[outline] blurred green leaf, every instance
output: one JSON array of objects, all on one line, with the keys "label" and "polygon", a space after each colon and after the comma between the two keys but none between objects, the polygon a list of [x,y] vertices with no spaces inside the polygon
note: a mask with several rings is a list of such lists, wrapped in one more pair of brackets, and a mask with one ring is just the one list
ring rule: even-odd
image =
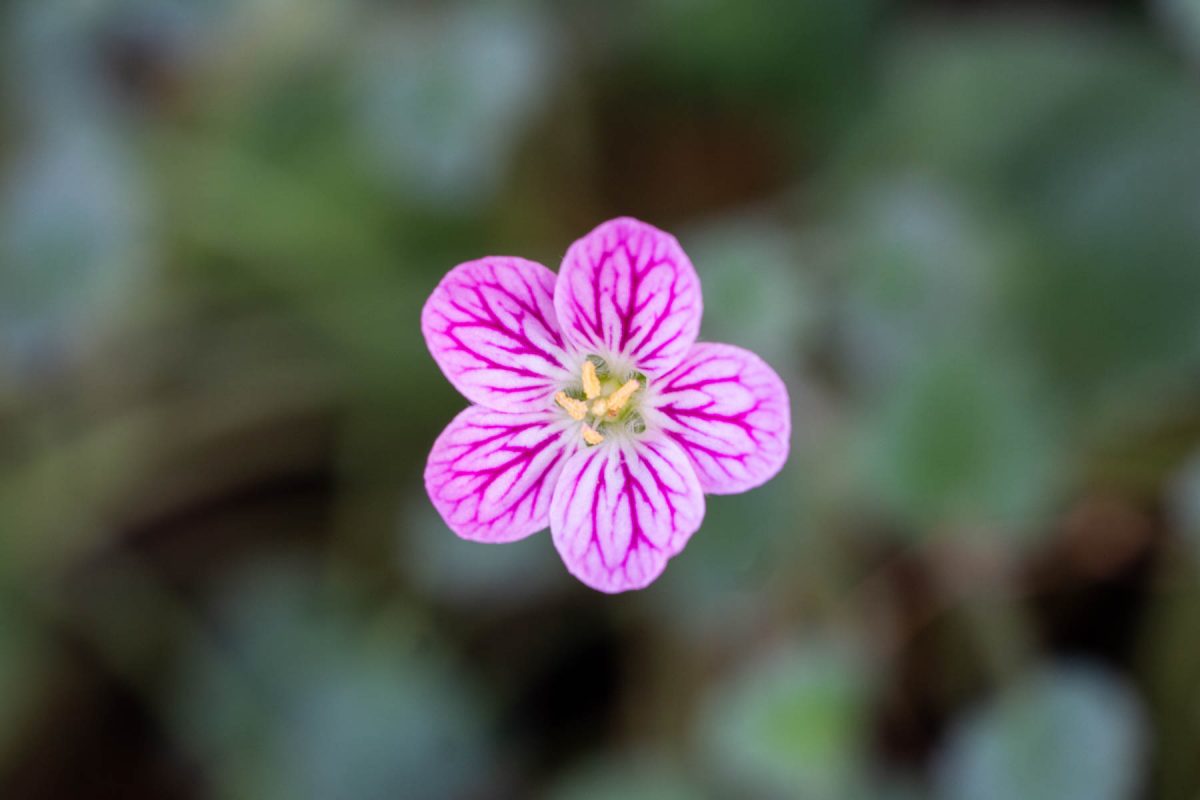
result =
[{"label": "blurred green leaf", "polygon": [[960,721],[952,730],[936,765],[937,797],[946,800],[1119,800],[1137,795],[1145,749],[1145,721],[1137,698],[1116,678],[1096,668],[1083,665],[1061,665],[1041,671],[1008,688],[988,704]]},{"label": "blurred green leaf", "polygon": [[1200,150],[1195,144],[1200,125],[1200,89],[1162,77],[1142,83],[1126,78],[1072,120],[1071,126],[1087,130],[1089,135],[1045,145],[1036,159],[1030,157],[1022,210],[1044,245],[1043,257],[1029,261],[1015,281],[1018,321],[1030,334],[1029,348],[1072,404],[1088,406],[1092,425],[1111,428],[1110,418],[1148,413],[1147,398],[1166,400],[1188,386],[1200,360],[1200,231],[1196,209],[1200,207]]},{"label": "blurred green leaf", "polygon": [[1099,29],[1012,17],[971,25],[926,25],[899,37],[888,52],[881,100],[871,118],[865,120],[842,165],[856,175],[868,176],[883,163],[901,167],[925,166],[973,185],[994,189],[1013,188],[1013,177],[1025,174],[1020,162],[1050,139],[1077,140],[1090,133],[1077,127],[1061,127],[1059,117],[1082,105],[1101,104],[1110,88],[1162,78],[1158,65],[1146,62],[1144,53],[1125,39]]},{"label": "blurred green leaf", "polygon": [[1200,89],[1146,40],[1099,27],[1073,26],[1015,18],[1006,22],[925,28],[907,37],[892,53],[882,102],[844,153],[839,179],[850,187],[873,181],[880,170],[936,174],[976,207],[989,209],[988,227],[1007,231],[1019,247],[995,285],[1009,339],[1017,339],[1045,380],[1076,411],[1074,425],[1090,433],[1111,429],[1115,414],[1144,412],[1146,398],[1175,396],[1200,359],[1200,270],[1195,269],[1200,237],[1194,209],[1200,201],[1200,150],[1193,145],[1200,126]]},{"label": "blurred green leaf", "polygon": [[817,317],[816,298],[806,280],[805,265],[793,232],[770,221],[750,217],[722,221],[683,236],[687,251],[702,280],[705,300],[702,338],[708,341],[727,342],[752,350],[780,370],[796,362],[798,346],[812,330]]},{"label": "blurred green leaf", "polygon": [[543,105],[563,67],[557,60],[554,32],[546,20],[519,4],[493,4],[473,9],[449,5],[399,11],[397,18],[377,24],[358,56],[353,80],[359,136],[381,174],[419,199],[450,208],[476,208],[491,198],[505,172],[512,148],[531,115]]},{"label": "blurred green leaf", "polygon": [[45,677],[43,662],[47,646],[40,632],[31,620],[19,613],[17,608],[5,601],[0,601],[0,766],[4,766],[10,748],[17,744],[40,699]]},{"label": "blurred green leaf", "polygon": [[733,786],[770,794],[834,800],[858,795],[866,776],[866,715],[874,681],[863,654],[843,641],[812,637],[803,644],[748,663],[744,671],[716,690],[708,702],[702,722],[702,734],[715,769]]},{"label": "blurred green leaf", "polygon": [[1200,65],[1200,0],[1156,0],[1154,7],[1161,19],[1166,34],[1175,39]]},{"label": "blurred green leaf", "polygon": [[402,619],[390,615],[379,620],[380,628],[367,627],[361,618],[321,598],[304,572],[286,573],[275,567],[251,572],[227,592],[217,621],[218,649],[201,642],[173,694],[181,703],[176,718],[181,733],[217,772],[223,796],[273,798],[440,798],[456,796],[482,781],[489,767],[480,707],[452,664],[413,638]]},{"label": "blurred green leaf", "polygon": [[804,473],[794,461],[765,486],[739,495],[707,497],[704,526],[693,536],[684,552],[672,559],[668,568],[656,582],[650,599],[654,607],[675,633],[691,635],[696,641],[713,642],[740,630],[761,602],[765,585],[777,569],[786,568],[802,526],[809,487],[800,483]]},{"label": "blurred green leaf", "polygon": [[[100,546],[112,532],[109,525],[98,521],[102,508],[110,507],[143,468],[147,442],[160,429],[153,427],[158,420],[146,413],[131,413],[106,425],[94,426],[75,439],[64,440],[53,422],[37,421],[22,432],[30,438],[23,442],[15,438],[10,442],[28,452],[8,465],[0,461],[0,530],[13,531],[13,535],[0,537],[0,573],[11,569],[18,579],[42,580],[93,548]],[[56,502],[47,498],[70,498],[70,502]]]},{"label": "blurred green leaf", "polygon": [[19,110],[35,126],[62,129],[81,123],[88,125],[111,122],[117,111],[111,86],[106,83],[103,71],[96,69],[98,50],[96,39],[100,24],[114,16],[115,3],[97,2],[84,5],[70,2],[27,2],[8,3],[0,12],[5,47],[0,48],[0,55],[7,69],[0,71],[6,85],[19,101]]},{"label": "blurred green leaf", "polygon": [[439,517],[424,493],[409,499],[402,549],[398,555],[403,562],[401,566],[411,581],[429,596],[466,608],[501,608],[528,603],[557,589],[567,588],[572,584],[546,530],[516,542],[494,545],[464,540],[452,532]]},{"label": "blurred green leaf", "polygon": [[999,286],[1012,249],[998,220],[984,216],[953,184],[923,173],[908,173],[865,185],[853,196],[841,222],[846,278],[839,319],[847,368],[862,387],[888,392],[896,381],[927,359],[929,351],[952,339],[958,346],[978,348],[981,357],[997,345],[996,333],[1001,327]]},{"label": "blurred green leaf", "polygon": [[1019,369],[935,350],[879,403],[866,427],[864,448],[870,485],[889,507],[916,525],[977,523],[1002,525],[1001,531],[1035,521],[1054,491],[1059,457],[1045,409],[1032,395]]},{"label": "blurred green leaf", "polygon": [[1200,452],[1189,458],[1176,472],[1169,485],[1168,509],[1174,529],[1183,537],[1200,565]]},{"label": "blurred green leaf", "polygon": [[881,778],[876,778],[868,795],[873,800],[929,800],[931,794],[924,782],[908,776],[885,775]]},{"label": "blurred green leaf", "polygon": [[651,74],[663,77],[686,92],[710,98],[714,95],[744,105],[750,99],[777,113],[795,115],[813,134],[847,118],[861,94],[853,90],[865,78],[865,56],[887,0],[767,0],[750,3],[726,3],[713,0],[659,0],[646,6],[643,24],[628,27],[640,34]]},{"label": "blurred green leaf", "polygon": [[64,344],[63,340],[93,329],[116,310],[135,277],[147,266],[152,245],[149,235],[149,208],[129,155],[109,133],[93,127],[75,125],[42,131],[42,139],[17,156],[0,187],[0,310],[0,348],[18,356],[35,357]]},{"label": "blurred green leaf", "polygon": [[682,769],[673,766],[668,762],[643,754],[637,754],[630,756],[612,756],[595,760],[574,768],[558,781],[548,794],[545,800],[699,800],[707,796],[686,775]]}]

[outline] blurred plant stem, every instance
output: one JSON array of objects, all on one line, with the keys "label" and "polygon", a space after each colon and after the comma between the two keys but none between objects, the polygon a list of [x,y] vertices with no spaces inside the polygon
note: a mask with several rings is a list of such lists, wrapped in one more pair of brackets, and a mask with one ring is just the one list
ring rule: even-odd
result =
[{"label": "blurred plant stem", "polygon": [[1005,537],[984,535],[974,528],[958,528],[931,537],[932,546],[925,553],[935,584],[940,590],[945,609],[961,611],[961,627],[966,638],[973,643],[981,666],[985,671],[993,687],[1009,684],[1030,666],[1035,650],[1035,643],[1031,640],[1032,622],[1016,601],[1020,593],[1016,583],[1012,553],[998,544]]},{"label": "blurred plant stem", "polygon": [[1157,797],[1163,800],[1193,800],[1195,788],[1200,781],[1200,762],[1196,757],[1200,744],[1200,708],[1195,700],[1200,666],[1200,594],[1196,584],[1196,568],[1190,560],[1167,558],[1157,576],[1155,598],[1148,611],[1149,622],[1141,643],[1138,668],[1145,676],[1148,704],[1155,718],[1157,734],[1154,779]]},{"label": "blurred plant stem", "polygon": [[[398,591],[396,563],[392,558],[397,549],[396,524],[397,510],[401,505],[397,500],[397,491],[415,476],[397,473],[381,465],[387,464],[390,445],[379,433],[389,428],[396,415],[389,403],[379,405],[367,404],[348,415],[339,440],[336,471],[343,488],[338,492],[333,514],[329,558],[324,562],[325,576],[330,585],[351,588],[357,593],[369,595],[377,591],[386,593]],[[370,578],[370,583],[364,585],[363,578]]]}]

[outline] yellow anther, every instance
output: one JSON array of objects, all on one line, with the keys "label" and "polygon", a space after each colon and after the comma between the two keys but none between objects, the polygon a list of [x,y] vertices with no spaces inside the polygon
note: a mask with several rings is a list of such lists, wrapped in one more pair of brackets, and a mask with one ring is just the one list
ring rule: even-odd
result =
[{"label": "yellow anther", "polygon": [[583,391],[586,399],[568,396],[565,391],[558,391],[554,396],[555,402],[566,411],[571,418],[577,421],[591,420],[591,424],[581,424],[581,436],[589,446],[599,445],[606,437],[596,428],[602,428],[606,420],[615,420],[634,394],[642,387],[637,379],[629,379],[608,397],[601,396],[605,388],[600,379],[595,363],[586,359],[582,364],[581,371]]},{"label": "yellow anther", "polygon": [[595,364],[590,360],[585,360],[582,367],[582,379],[584,392],[587,399],[590,400],[597,398],[601,391],[601,386]]},{"label": "yellow anther", "polygon": [[569,397],[564,391],[560,391],[555,394],[554,399],[557,404],[565,410],[572,419],[580,421],[587,415],[588,409],[587,403],[583,401]]},{"label": "yellow anther", "polygon": [[640,387],[640,383],[635,379],[630,379],[615,392],[607,398],[607,412],[610,416],[614,416],[619,412],[632,396]]}]

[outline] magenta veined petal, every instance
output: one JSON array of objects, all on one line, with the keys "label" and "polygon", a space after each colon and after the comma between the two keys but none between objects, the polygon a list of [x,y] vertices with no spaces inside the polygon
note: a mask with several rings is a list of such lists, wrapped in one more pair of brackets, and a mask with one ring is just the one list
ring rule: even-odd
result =
[{"label": "magenta veined petal", "polygon": [[676,368],[657,382],[658,396],[654,404],[659,426],[689,455],[704,491],[710,494],[736,494],[758,486],[776,475],[787,459],[791,431],[789,395],[781,379],[762,359],[747,350],[727,344],[698,343]]},{"label": "magenta veined petal", "polygon": [[572,245],[563,260],[553,300],[565,338],[578,349],[604,356],[618,356],[648,375],[665,373],[685,356],[698,335],[702,313],[701,285],[692,264],[674,237],[650,225],[631,218],[620,218],[605,222]]},{"label": "magenta veined petal", "polygon": [[505,413],[473,405],[459,414],[435,441],[425,469],[425,487],[435,507],[450,528],[464,539],[497,543],[518,540],[547,527],[554,488],[568,456],[577,448],[576,437],[564,435],[570,421],[548,413]]},{"label": "magenta veined petal", "polygon": [[449,381],[470,401],[495,409],[513,412],[545,410],[551,401],[553,387],[569,379],[563,340],[555,315],[553,298],[556,277],[548,268],[534,262],[513,257],[490,257],[458,265],[445,276],[424,306],[421,323],[429,350]]},{"label": "magenta veined petal", "polygon": [[638,439],[635,443],[596,447],[578,452],[567,460],[551,502],[550,520],[553,540],[569,571],[586,585],[603,592],[614,593],[645,587],[659,576],[670,558],[680,552],[701,523],[705,510],[704,496],[692,466],[678,446],[663,436]]}]

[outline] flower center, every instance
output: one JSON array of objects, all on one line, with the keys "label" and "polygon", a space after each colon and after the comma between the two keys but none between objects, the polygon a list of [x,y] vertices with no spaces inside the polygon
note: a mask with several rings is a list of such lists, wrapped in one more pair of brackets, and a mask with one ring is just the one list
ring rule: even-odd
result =
[{"label": "flower center", "polygon": [[584,423],[581,428],[582,437],[589,446],[601,443],[606,438],[602,432],[612,423],[630,421],[636,425],[640,424],[640,419],[630,402],[643,385],[641,376],[630,377],[622,383],[609,373],[598,369],[596,361],[590,358],[583,362],[581,378],[583,393],[560,391],[555,394],[554,400],[573,419]]}]

